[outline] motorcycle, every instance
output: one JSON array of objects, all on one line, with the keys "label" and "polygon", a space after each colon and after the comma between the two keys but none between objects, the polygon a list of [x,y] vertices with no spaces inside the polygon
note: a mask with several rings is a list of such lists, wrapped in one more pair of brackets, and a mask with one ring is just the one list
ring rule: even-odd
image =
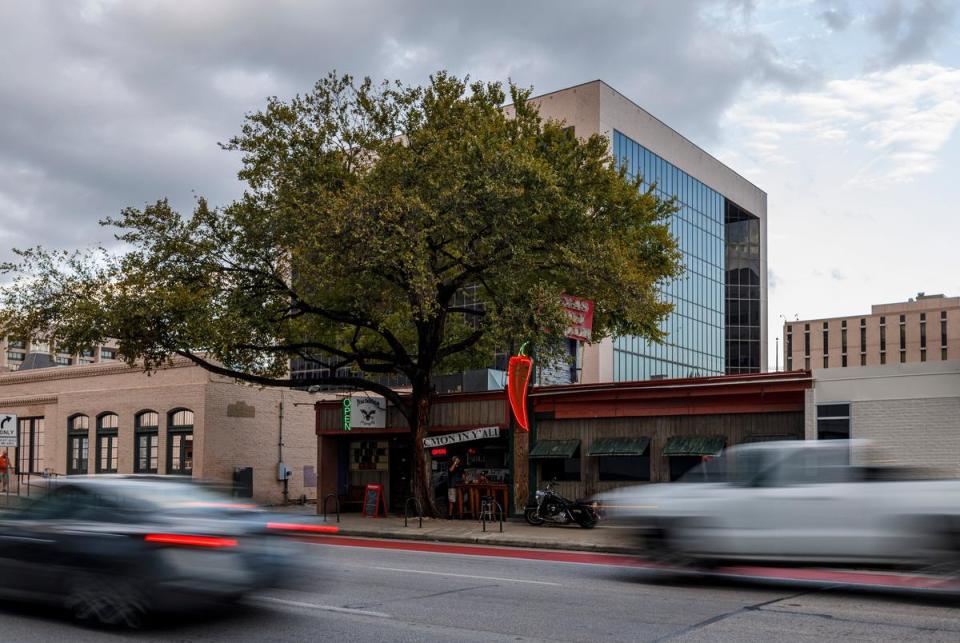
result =
[{"label": "motorcycle", "polygon": [[593,528],[599,519],[598,507],[596,502],[577,501],[570,501],[554,491],[552,483],[548,483],[544,489],[536,491],[535,497],[528,502],[524,514],[525,519],[529,524],[537,526],[547,523],[556,524],[567,524],[573,522],[586,529]]}]

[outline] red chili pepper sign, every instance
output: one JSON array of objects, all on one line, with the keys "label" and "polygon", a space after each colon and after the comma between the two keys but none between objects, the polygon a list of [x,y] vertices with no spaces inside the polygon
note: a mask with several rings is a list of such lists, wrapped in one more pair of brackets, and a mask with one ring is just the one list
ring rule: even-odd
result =
[{"label": "red chili pepper sign", "polygon": [[532,371],[533,360],[524,353],[525,344],[521,347],[520,354],[509,359],[508,368],[507,391],[510,404],[514,415],[520,428],[529,432],[529,425],[526,402],[528,386]]}]

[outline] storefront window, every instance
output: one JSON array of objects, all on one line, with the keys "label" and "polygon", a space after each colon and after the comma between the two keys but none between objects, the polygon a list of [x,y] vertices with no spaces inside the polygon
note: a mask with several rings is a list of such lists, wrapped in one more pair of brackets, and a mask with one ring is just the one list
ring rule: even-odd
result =
[{"label": "storefront window", "polygon": [[116,473],[118,469],[118,438],[119,416],[114,413],[106,413],[99,416],[97,420],[97,450],[96,473]]},{"label": "storefront window", "polygon": [[542,482],[548,482],[553,480],[562,481],[581,481],[581,461],[579,451],[570,458],[547,458],[538,460],[540,468],[540,478]]},{"label": "storefront window", "polygon": [[193,463],[194,414],[191,410],[181,409],[173,411],[168,414],[168,445],[167,450],[168,460],[167,473],[178,475],[192,475]]},{"label": "storefront window", "polygon": [[135,450],[134,454],[135,462],[134,470],[138,473],[158,473],[158,449],[159,415],[153,411],[144,411],[137,414],[135,421]]},{"label": "storefront window", "polygon": [[650,481],[650,461],[649,454],[640,456],[602,456],[598,458],[599,476],[599,481]]},{"label": "storefront window", "polygon": [[89,416],[80,414],[68,418],[68,460],[67,475],[84,474],[88,473],[89,429]]}]

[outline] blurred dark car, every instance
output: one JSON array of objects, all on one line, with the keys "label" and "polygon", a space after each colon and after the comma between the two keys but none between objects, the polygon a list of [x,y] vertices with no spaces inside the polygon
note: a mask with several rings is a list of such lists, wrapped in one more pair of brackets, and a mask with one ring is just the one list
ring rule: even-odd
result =
[{"label": "blurred dark car", "polygon": [[196,484],[143,477],[99,476],[70,478],[54,486],[44,497],[0,518],[0,593],[18,598],[47,601],[65,606],[78,619],[112,625],[136,627],[149,612],[193,608],[212,602],[236,600],[251,591],[279,585],[295,572],[297,542],[277,537],[275,533],[311,529],[311,525],[275,519],[251,505]]}]

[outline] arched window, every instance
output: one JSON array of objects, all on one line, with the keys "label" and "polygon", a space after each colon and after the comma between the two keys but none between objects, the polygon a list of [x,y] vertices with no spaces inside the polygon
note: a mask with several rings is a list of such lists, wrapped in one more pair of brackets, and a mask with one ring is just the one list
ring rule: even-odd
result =
[{"label": "arched window", "polygon": [[76,414],[68,417],[68,448],[67,453],[68,457],[67,470],[67,475],[88,474],[89,439],[89,416],[82,414]]},{"label": "arched window", "polygon": [[138,413],[135,417],[135,432],[134,471],[138,473],[157,473],[158,467],[159,414],[151,410],[145,410]]},{"label": "arched window", "polygon": [[194,413],[187,409],[176,409],[168,412],[167,421],[168,436],[167,445],[167,473],[178,475],[192,475],[193,463],[193,445]]},{"label": "arched window", "polygon": [[108,412],[97,416],[97,430],[96,473],[116,473],[118,468],[118,439],[119,417],[116,413]]}]

